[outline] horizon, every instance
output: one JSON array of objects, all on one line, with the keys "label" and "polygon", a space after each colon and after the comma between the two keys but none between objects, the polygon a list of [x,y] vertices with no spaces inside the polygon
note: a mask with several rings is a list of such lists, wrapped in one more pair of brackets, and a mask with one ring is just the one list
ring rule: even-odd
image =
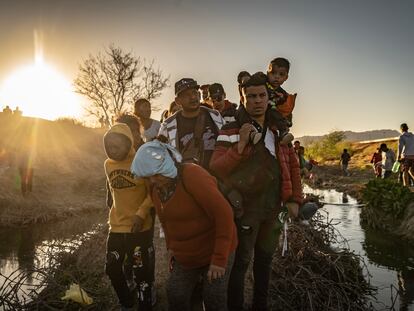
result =
[{"label": "horizon", "polygon": [[[230,100],[238,103],[236,76],[240,70],[264,71],[269,61],[276,56],[287,57],[292,64],[288,81],[282,86],[290,93],[298,92],[297,106],[294,111],[292,133],[296,136],[314,136],[341,128],[357,132],[382,128],[398,129],[403,122],[414,127],[411,101],[414,96],[411,73],[414,69],[414,22],[410,15],[414,8],[414,2],[398,0],[390,13],[390,3],[383,1],[347,2],[320,0],[310,4],[305,1],[280,2],[260,1],[254,4],[246,1],[212,2],[158,0],[150,3],[138,3],[127,0],[117,2],[92,0],[85,3],[81,1],[59,2],[45,0],[40,3],[21,1],[0,4],[0,38],[3,43],[0,53],[0,108],[7,106],[3,98],[7,89],[19,94],[14,96],[25,114],[31,116],[71,117],[82,118],[80,103],[86,100],[70,91],[78,71],[78,65],[91,54],[95,55],[111,43],[148,60],[153,59],[166,75],[171,75],[170,86],[153,103],[164,108],[174,99],[173,88],[174,82],[183,77],[194,77],[200,84],[217,82],[222,83]],[[17,74],[22,68],[33,75],[40,58],[50,74],[32,84],[30,79]],[[42,97],[50,88],[41,89],[51,83],[50,76],[54,77],[56,94],[50,94],[49,101],[61,104],[43,107]],[[21,81],[26,81],[25,92],[18,88],[6,87],[14,77],[15,84],[21,87]],[[39,103],[32,106],[29,102],[32,95]],[[160,112],[153,112],[153,117],[157,120]]]}]

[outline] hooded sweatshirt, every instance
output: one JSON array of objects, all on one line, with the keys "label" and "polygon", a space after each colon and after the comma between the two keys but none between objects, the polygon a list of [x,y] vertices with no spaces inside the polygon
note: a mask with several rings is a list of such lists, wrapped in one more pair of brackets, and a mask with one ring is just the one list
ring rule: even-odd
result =
[{"label": "hooded sweatshirt", "polygon": [[413,133],[409,132],[405,132],[400,136],[399,140],[398,149],[398,154],[402,157],[414,157],[414,137]]},{"label": "hooded sweatshirt", "polygon": [[152,218],[150,211],[153,205],[151,200],[147,183],[141,178],[135,179],[130,169],[135,153],[133,146],[133,139],[132,134],[128,126],[124,124],[117,123],[109,129],[105,136],[111,133],[117,133],[126,136],[131,142],[131,148],[127,157],[121,161],[116,161],[108,158],[104,164],[105,172],[113,200],[113,203],[109,213],[109,220],[110,232],[119,233],[130,233],[133,225],[133,216],[136,215],[144,219],[144,225],[142,231],[150,229],[152,225]]}]

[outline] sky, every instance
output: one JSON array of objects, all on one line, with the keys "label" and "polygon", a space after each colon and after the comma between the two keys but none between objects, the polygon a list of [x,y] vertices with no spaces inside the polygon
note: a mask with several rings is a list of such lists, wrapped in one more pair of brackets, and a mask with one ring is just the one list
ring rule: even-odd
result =
[{"label": "sky", "polygon": [[[153,103],[164,108],[174,99],[173,84],[182,77],[192,77],[201,84],[218,82],[222,83],[230,100],[238,102],[236,77],[240,70],[265,71],[270,60],[278,56],[286,57],[291,63],[290,76],[283,86],[289,93],[299,93],[293,116],[293,132],[295,136],[324,134],[334,130],[346,130],[361,131],[375,129],[397,129],[403,121],[414,127],[414,18],[414,1],[353,1],[320,0],[308,1],[249,1],[241,0],[215,1],[163,0],[141,1],[70,0],[66,1],[52,0],[35,1],[1,0],[0,5],[0,100],[3,85],[21,68],[33,64],[36,47],[34,36],[41,44],[44,62],[71,84],[77,75],[79,64],[91,54],[96,54],[112,43],[143,58],[152,59],[171,79],[171,86]],[[64,107],[69,103],[60,102],[57,95],[55,110],[75,111]],[[30,103],[21,103],[23,110],[35,115],[37,107],[30,107]],[[50,90],[54,86],[45,81]],[[0,102],[0,108],[8,103]]]}]

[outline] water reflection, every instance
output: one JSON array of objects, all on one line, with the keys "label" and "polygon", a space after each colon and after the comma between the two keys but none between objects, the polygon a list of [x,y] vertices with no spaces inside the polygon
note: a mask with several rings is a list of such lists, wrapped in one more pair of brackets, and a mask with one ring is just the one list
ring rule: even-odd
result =
[{"label": "water reflection", "polygon": [[[391,234],[386,232],[371,230],[360,225],[360,209],[355,199],[346,194],[340,193],[333,190],[314,190],[305,186],[305,192],[319,195],[326,204],[323,209],[329,214],[329,218],[340,221],[340,223],[336,226],[339,231],[348,241],[350,249],[361,255],[366,261],[368,270],[371,276],[369,280],[373,286],[378,287],[377,302],[373,302],[376,309],[383,310],[388,310],[392,306],[397,310],[407,311],[414,310],[414,245]],[[399,291],[399,295],[396,299],[396,291]]]},{"label": "water reflection", "polygon": [[105,221],[107,214],[103,213],[98,214],[89,214],[83,217],[74,217],[70,219],[50,224],[39,224],[24,228],[0,228],[0,285],[6,281],[5,277],[16,276],[16,272],[27,274],[26,285],[22,289],[23,292],[27,292],[32,288],[38,285],[40,281],[37,274],[33,275],[32,271],[50,264],[48,256],[53,252],[53,244],[57,241],[71,241],[75,238],[91,231],[96,225]]}]

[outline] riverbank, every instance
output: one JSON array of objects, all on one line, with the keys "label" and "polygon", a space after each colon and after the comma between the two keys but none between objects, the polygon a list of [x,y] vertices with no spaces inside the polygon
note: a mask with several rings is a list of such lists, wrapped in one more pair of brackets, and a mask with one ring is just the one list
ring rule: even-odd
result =
[{"label": "riverbank", "polygon": [[344,176],[340,166],[338,165],[322,165],[314,168],[312,171],[315,177],[314,181],[305,180],[306,184],[313,188],[326,189],[334,189],[339,192],[345,193],[355,198],[358,202],[362,202],[362,194],[361,192],[364,187],[370,180],[375,178],[373,170],[369,168],[362,168],[354,166],[350,166],[350,176]]},{"label": "riverbank", "polygon": [[[105,207],[105,178],[103,170],[103,164],[105,157],[102,145],[103,130],[88,128],[68,122],[51,121],[29,118],[21,118],[17,119],[4,119],[0,128],[0,190],[0,226],[7,227],[26,226],[30,224],[50,222],[85,213],[98,211]],[[18,167],[18,159],[25,151],[29,154],[29,160],[33,168],[33,191],[23,196],[20,189],[20,179]]]}]

